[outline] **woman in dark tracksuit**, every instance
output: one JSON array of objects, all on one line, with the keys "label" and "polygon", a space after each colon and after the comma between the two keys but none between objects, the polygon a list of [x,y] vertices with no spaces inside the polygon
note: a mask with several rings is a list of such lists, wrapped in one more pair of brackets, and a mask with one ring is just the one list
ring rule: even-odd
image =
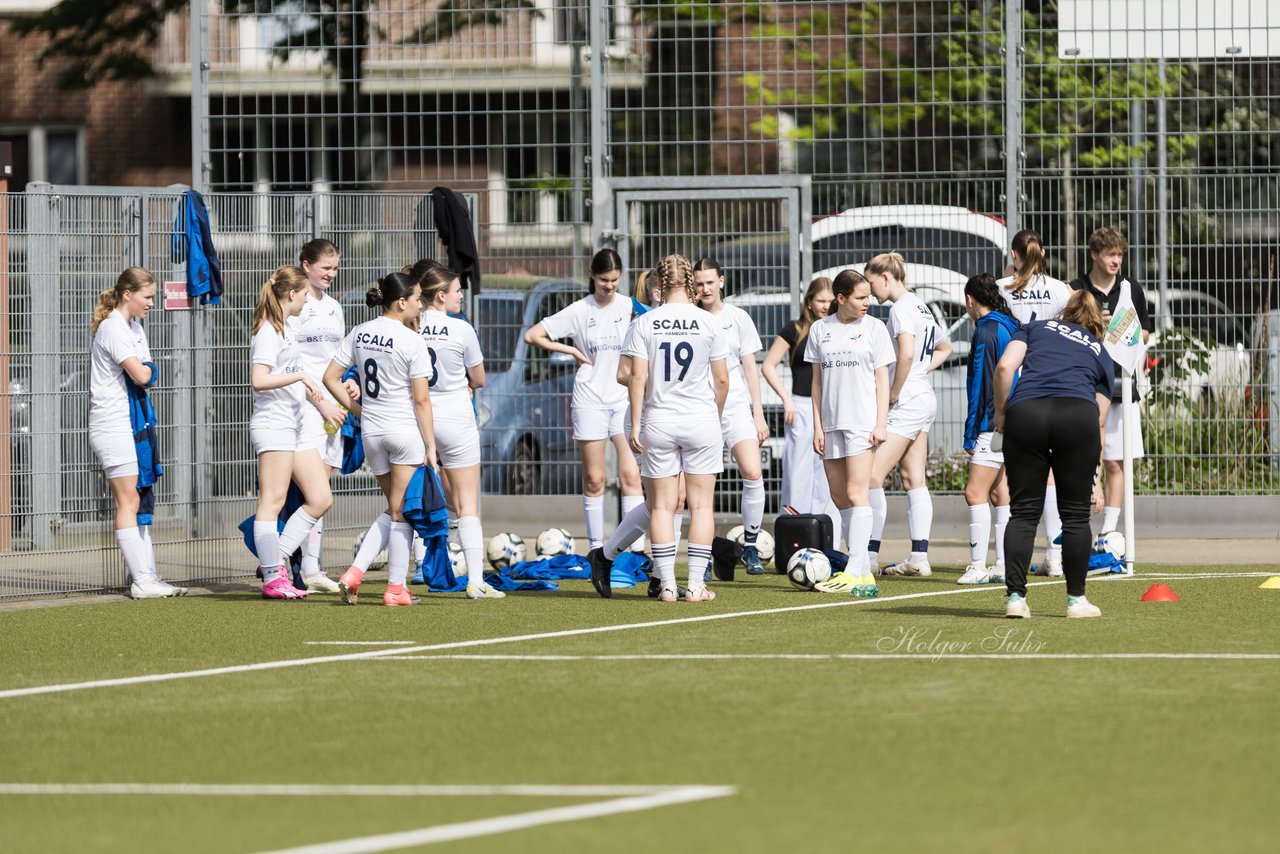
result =
[{"label": "woman in dark tracksuit", "polygon": [[[1067,584],[1067,618],[1096,617],[1102,612],[1084,597],[1090,545],[1089,511],[1101,508],[1101,492],[1098,480],[1102,438],[1112,390],[1113,364],[1100,341],[1105,326],[1095,301],[1076,291],[1057,320],[1034,321],[1017,330],[997,365],[995,378],[996,430],[1003,434],[1003,450],[1013,512],[1005,534],[1007,617],[1028,618],[1026,576],[1050,470],[1055,480],[1063,529],[1063,566]],[[1009,395],[1016,376],[1016,389]]]}]

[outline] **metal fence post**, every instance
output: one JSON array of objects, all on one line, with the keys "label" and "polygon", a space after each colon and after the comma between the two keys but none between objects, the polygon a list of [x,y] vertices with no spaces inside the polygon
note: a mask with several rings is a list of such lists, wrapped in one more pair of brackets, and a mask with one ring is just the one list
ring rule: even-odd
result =
[{"label": "metal fence post", "polygon": [[191,187],[204,194],[208,194],[211,176],[210,145],[210,120],[208,90],[208,79],[210,67],[207,54],[208,34],[207,0],[191,0],[189,10],[190,20],[191,100]]},{"label": "metal fence post", "polygon": [[602,246],[606,240],[605,233],[618,226],[611,221],[613,215],[612,192],[609,182],[608,158],[609,130],[609,99],[605,78],[608,62],[608,28],[609,0],[590,0],[589,23],[591,90],[589,135],[591,144],[590,149],[592,247]]},{"label": "metal fence post", "polygon": [[59,252],[59,196],[53,194],[51,185],[42,182],[27,184],[27,209],[29,267],[31,286],[31,478],[32,512],[31,534],[34,550],[45,551],[52,549],[54,531],[59,523],[61,507],[61,438],[59,386],[60,330]]},{"label": "metal fence post", "polygon": [[1009,233],[1014,235],[1020,228],[1021,179],[1023,90],[1022,83],[1023,23],[1023,3],[1019,0],[1007,0],[1005,7],[1005,112],[1006,222]]}]

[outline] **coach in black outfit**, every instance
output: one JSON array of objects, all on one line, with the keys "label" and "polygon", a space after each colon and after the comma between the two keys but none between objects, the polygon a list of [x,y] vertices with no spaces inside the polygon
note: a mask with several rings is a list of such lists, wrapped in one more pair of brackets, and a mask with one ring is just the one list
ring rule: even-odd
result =
[{"label": "coach in black outfit", "polygon": [[1026,581],[1037,525],[1042,513],[1049,472],[1053,472],[1062,524],[1063,568],[1067,586],[1069,618],[1099,616],[1101,611],[1084,597],[1091,541],[1089,521],[1090,506],[1102,503],[1097,480],[1102,437],[1113,386],[1113,363],[1100,342],[1105,327],[1096,302],[1085,291],[1074,292],[1057,320],[1033,321],[1015,332],[997,366],[995,376],[996,430],[1002,433],[1004,458],[1011,499],[1011,517],[1005,532],[1007,617],[1029,618]]}]

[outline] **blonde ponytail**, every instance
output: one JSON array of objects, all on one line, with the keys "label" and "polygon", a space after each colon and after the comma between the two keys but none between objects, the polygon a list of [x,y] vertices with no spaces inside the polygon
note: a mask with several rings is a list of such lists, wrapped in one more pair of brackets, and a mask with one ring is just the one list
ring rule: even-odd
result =
[{"label": "blonde ponytail", "polygon": [[899,283],[906,284],[905,262],[903,256],[896,252],[883,253],[875,256],[865,265],[864,272],[866,276],[877,275],[888,273]]},{"label": "blonde ponytail", "polygon": [[1030,283],[1035,276],[1047,273],[1047,263],[1040,236],[1036,231],[1022,230],[1016,234],[1011,244],[1012,248],[1019,253],[1022,263],[1013,276],[1012,289],[1013,293],[1021,293]]},{"label": "blonde ponytail", "polygon": [[138,291],[148,286],[153,286],[157,284],[155,277],[148,271],[139,267],[132,267],[126,269],[120,274],[114,287],[105,289],[100,293],[92,314],[91,333],[95,335],[100,325],[120,304],[124,293]]},{"label": "blonde ponytail", "polygon": [[252,317],[252,333],[256,334],[265,322],[269,322],[279,333],[283,334],[285,322],[283,303],[299,290],[308,286],[308,280],[305,272],[297,266],[286,265],[279,268],[273,274],[262,286]]},{"label": "blonde ponytail", "polygon": [[659,288],[664,296],[669,291],[682,287],[686,292],[691,302],[696,299],[696,291],[694,286],[692,266],[688,259],[680,255],[669,255],[660,260],[654,272],[657,278]]}]

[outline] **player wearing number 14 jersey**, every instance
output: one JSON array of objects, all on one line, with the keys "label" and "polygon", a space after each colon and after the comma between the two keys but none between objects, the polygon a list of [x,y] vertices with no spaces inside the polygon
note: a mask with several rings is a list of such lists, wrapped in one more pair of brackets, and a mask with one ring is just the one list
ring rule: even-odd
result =
[{"label": "player wearing number 14 jersey", "polygon": [[908,500],[908,530],[912,545],[907,560],[885,569],[885,574],[931,575],[927,554],[933,511],[926,479],[929,429],[936,415],[937,401],[927,374],[941,365],[952,352],[952,346],[928,307],[907,288],[905,266],[901,254],[887,253],[876,256],[864,268],[874,296],[881,302],[892,302],[887,329],[896,349],[896,360],[890,367],[890,392],[886,442],[875,451],[869,493],[873,519],[868,551],[868,568],[875,573],[887,508],[883,486],[886,476],[897,465]]}]

